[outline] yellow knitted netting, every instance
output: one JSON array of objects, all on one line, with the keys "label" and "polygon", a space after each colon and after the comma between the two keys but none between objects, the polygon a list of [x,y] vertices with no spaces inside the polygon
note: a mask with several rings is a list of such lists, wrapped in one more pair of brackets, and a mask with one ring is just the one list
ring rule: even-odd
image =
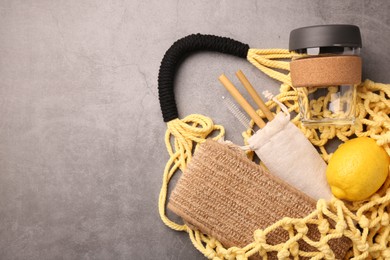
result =
[{"label": "yellow knitted netting", "polygon": [[[224,128],[219,125],[215,125],[210,118],[200,115],[190,115],[181,120],[177,118],[167,123],[168,128],[165,137],[165,141],[170,158],[165,167],[162,186],[159,199],[159,211],[161,218],[166,225],[175,230],[188,232],[193,245],[209,259],[247,259],[250,255],[259,254],[267,260],[267,252],[277,252],[278,259],[298,259],[302,257],[308,257],[312,259],[335,259],[334,255],[328,244],[330,240],[344,236],[348,238],[353,242],[353,246],[347,254],[345,259],[390,259],[390,222],[389,218],[390,202],[390,178],[388,178],[382,188],[368,200],[351,203],[347,203],[334,198],[330,201],[319,200],[315,211],[301,219],[284,218],[263,230],[255,230],[253,242],[242,248],[234,247],[227,249],[216,239],[191,228],[186,225],[173,222],[166,215],[165,209],[169,182],[174,174],[185,169],[187,164],[191,160],[193,148],[199,143],[204,142],[206,138],[216,131],[217,135],[213,138],[218,139],[225,135]],[[374,139],[390,154],[390,99],[390,84],[375,83],[367,80],[357,87],[356,120],[355,125],[339,127],[331,126],[323,126],[315,128],[306,128],[300,123],[298,115],[291,120],[297,125],[314,146],[318,146],[324,159],[328,161],[331,155],[327,151],[325,146],[330,139],[338,139],[343,142],[356,136],[368,136]],[[276,59],[289,59],[294,55],[287,50],[279,49],[270,49],[264,50],[250,49],[247,58],[252,64],[271,77],[282,82],[280,93],[275,97],[287,106],[290,112],[298,113],[298,94],[291,86],[290,76],[278,71],[282,70],[289,71],[289,62]],[[280,244],[270,246],[266,241],[267,235],[279,228],[283,228],[289,232],[289,239]],[[315,224],[322,236],[319,241],[314,241],[307,237],[308,224]],[[297,240],[301,239],[318,250],[310,252],[300,251]],[[279,109],[273,100],[267,102],[267,106],[276,113]],[[243,133],[245,143],[253,132],[249,129]],[[333,220],[336,228],[332,228],[328,220]],[[259,115],[265,118],[260,110]]]}]

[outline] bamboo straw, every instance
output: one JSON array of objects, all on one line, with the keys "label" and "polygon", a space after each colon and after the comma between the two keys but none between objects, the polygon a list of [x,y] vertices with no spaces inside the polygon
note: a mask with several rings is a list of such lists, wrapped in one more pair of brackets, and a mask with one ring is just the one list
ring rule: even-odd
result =
[{"label": "bamboo straw", "polygon": [[228,78],[223,74],[219,77],[219,80],[222,84],[239,104],[249,115],[254,121],[258,127],[263,128],[266,124],[251,106],[240,93]]},{"label": "bamboo straw", "polygon": [[265,115],[269,121],[273,120],[274,118],[273,114],[272,113],[265,104],[254,88],[251,84],[247,78],[241,70],[240,70],[236,72],[236,75],[245,88],[258,106]]}]

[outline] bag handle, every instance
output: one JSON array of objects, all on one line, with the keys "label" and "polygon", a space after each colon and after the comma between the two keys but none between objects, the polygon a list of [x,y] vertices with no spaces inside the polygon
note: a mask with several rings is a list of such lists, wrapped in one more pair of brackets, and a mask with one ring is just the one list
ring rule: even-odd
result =
[{"label": "bag handle", "polygon": [[192,34],[176,41],[166,52],[161,63],[159,72],[158,81],[159,100],[164,122],[168,122],[179,117],[174,94],[174,79],[178,63],[186,56],[191,53],[197,51],[214,51],[233,55],[242,58],[246,58],[249,50],[249,45],[229,38],[211,35],[196,34]]}]

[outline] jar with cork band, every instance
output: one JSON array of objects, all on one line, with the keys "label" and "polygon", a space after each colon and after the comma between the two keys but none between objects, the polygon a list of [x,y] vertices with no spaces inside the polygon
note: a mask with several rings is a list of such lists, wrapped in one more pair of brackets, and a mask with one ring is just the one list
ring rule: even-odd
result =
[{"label": "jar with cork band", "polygon": [[299,28],[290,32],[289,48],[294,54],[290,67],[292,84],[298,93],[298,100],[300,111],[300,116],[302,123],[306,126],[333,125],[350,125],[354,123],[355,119],[355,112],[356,86],[361,83],[362,65],[360,54],[362,43],[359,27],[352,25],[337,24],[339,25],[322,25]]}]

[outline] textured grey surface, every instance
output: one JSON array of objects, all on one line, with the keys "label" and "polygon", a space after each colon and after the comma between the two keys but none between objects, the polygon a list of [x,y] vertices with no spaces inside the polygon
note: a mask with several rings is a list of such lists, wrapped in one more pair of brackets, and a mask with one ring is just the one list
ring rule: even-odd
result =
[{"label": "textured grey surface", "polygon": [[[389,1],[232,1],[78,1],[34,1],[0,0],[0,259],[202,259],[185,234],[172,231],[159,220],[157,204],[164,165],[168,158],[163,141],[166,127],[162,120],[157,97],[157,78],[160,61],[167,48],[177,39],[191,33],[199,32],[231,37],[257,48],[287,48],[289,30],[302,26],[329,23],[353,23],[361,27],[363,38],[364,76],[376,81],[390,82],[389,66],[390,62],[390,5]],[[232,78],[236,69],[242,69],[259,89],[278,90],[278,83],[269,79],[243,60],[212,53],[201,53],[190,57],[184,61],[177,75],[176,86],[180,116],[196,113],[208,115],[227,128],[227,138],[242,144],[240,132],[244,129],[223,106],[219,105],[221,96],[226,94],[217,81],[219,75],[224,72]]]}]

